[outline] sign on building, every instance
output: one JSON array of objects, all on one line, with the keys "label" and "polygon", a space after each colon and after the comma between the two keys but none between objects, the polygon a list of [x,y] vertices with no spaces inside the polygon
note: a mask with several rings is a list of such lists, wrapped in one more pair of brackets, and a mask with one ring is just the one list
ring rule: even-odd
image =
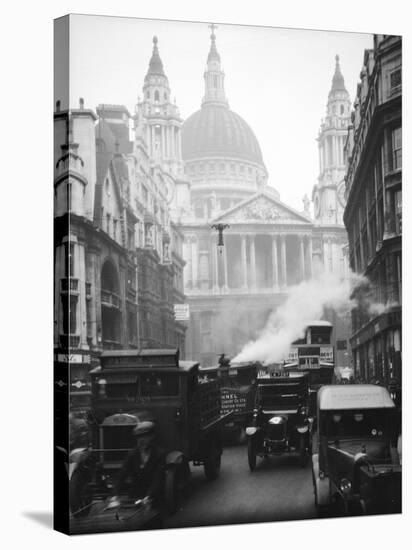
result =
[{"label": "sign on building", "polygon": [[174,304],[174,310],[175,320],[178,321],[189,321],[190,317],[189,304]]}]

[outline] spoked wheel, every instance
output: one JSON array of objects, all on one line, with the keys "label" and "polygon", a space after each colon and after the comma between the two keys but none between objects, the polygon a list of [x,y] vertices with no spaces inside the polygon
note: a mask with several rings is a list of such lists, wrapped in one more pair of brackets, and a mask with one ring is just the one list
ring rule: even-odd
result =
[{"label": "spoked wheel", "polygon": [[73,474],[70,480],[69,489],[70,510],[74,517],[78,518],[87,516],[90,512],[92,501],[92,493],[89,486],[89,476],[84,474],[86,473],[80,469],[77,469]]},{"label": "spoked wheel", "polygon": [[205,477],[210,481],[217,479],[220,473],[221,463],[221,454],[215,443],[212,443],[208,450],[207,455],[204,459],[204,469]]},{"label": "spoked wheel", "polygon": [[257,456],[256,453],[256,446],[255,442],[252,438],[248,438],[248,462],[250,471],[254,471],[256,467]]}]

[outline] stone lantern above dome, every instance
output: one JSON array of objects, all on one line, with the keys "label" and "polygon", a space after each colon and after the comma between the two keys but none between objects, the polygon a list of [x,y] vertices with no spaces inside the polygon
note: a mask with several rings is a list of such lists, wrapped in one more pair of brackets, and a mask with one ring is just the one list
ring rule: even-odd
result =
[{"label": "stone lantern above dome", "polygon": [[185,165],[186,174],[191,182],[192,205],[197,217],[210,218],[213,214],[231,207],[260,190],[267,182],[268,175],[263,160],[259,143],[253,131],[243,118],[230,109],[224,86],[225,74],[221,66],[221,58],[216,46],[215,25],[210,25],[212,32],[210,36],[211,42],[206,69],[204,73],[205,91],[200,109],[189,117],[182,126],[182,155]]}]

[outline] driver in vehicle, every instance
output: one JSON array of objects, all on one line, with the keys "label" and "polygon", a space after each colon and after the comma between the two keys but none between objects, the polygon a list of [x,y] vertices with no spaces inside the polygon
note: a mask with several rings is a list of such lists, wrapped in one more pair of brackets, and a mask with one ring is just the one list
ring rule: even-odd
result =
[{"label": "driver in vehicle", "polygon": [[114,490],[115,494],[111,499],[109,507],[120,506],[119,497],[128,480],[128,496],[136,500],[142,500],[143,504],[147,504],[152,503],[160,507],[164,484],[165,460],[164,454],[155,444],[155,424],[151,421],[146,420],[138,423],[134,429],[134,433],[136,440],[135,448],[130,451],[125,460],[120,470]]}]

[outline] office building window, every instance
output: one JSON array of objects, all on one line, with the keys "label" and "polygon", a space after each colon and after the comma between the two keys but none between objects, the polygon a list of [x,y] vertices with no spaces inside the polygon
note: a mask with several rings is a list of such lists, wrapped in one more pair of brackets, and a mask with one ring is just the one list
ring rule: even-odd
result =
[{"label": "office building window", "polygon": [[402,191],[400,190],[395,193],[395,205],[396,227],[396,232],[400,234],[402,231]]},{"label": "office building window", "polygon": [[401,69],[397,69],[390,74],[390,84],[391,90],[400,86],[401,86]]},{"label": "office building window", "polygon": [[65,248],[65,276],[66,278],[71,277],[73,277],[74,273],[74,245],[75,244],[66,242],[64,246]]},{"label": "office building window", "polygon": [[400,127],[392,130],[392,153],[393,169],[396,170],[402,168],[402,130]]}]

